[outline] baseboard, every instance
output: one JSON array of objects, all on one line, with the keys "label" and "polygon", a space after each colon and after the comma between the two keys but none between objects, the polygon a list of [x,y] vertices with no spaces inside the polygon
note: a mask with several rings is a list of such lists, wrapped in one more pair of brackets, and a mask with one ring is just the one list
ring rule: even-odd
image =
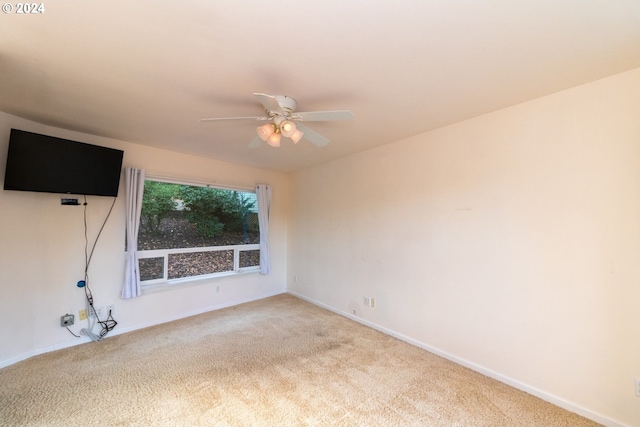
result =
[{"label": "baseboard", "polygon": [[[128,327],[117,327],[111,331],[105,339],[118,335],[153,326],[193,316],[200,314],[225,308],[266,298],[284,293],[283,291],[277,291],[241,299],[229,301],[200,309],[148,322]],[[92,342],[91,338],[82,335],[81,338],[61,343],[40,347],[6,360],[0,361],[0,369],[14,364],[38,355],[47,353],[58,350]]]},{"label": "baseboard", "polygon": [[0,361],[0,369],[4,368],[28,359],[35,356],[46,353],[91,342],[91,340],[87,337],[82,337],[72,341],[47,346],[34,349],[11,358]]},{"label": "baseboard", "polygon": [[462,358],[389,329],[361,318],[357,316],[334,308],[323,303],[291,291],[287,291],[287,293],[317,306],[355,321],[369,327],[446,359],[515,388],[537,397],[564,409],[582,416],[608,427],[630,427],[630,426],[611,419],[573,403],[504,375]]},{"label": "baseboard", "polygon": [[111,336],[126,333],[145,328],[182,319],[212,311],[218,310],[266,298],[285,293],[284,291],[277,291],[262,294],[255,296],[233,300],[200,309],[161,319],[156,321],[135,325],[134,327],[124,328],[120,329],[117,334],[111,334]]}]

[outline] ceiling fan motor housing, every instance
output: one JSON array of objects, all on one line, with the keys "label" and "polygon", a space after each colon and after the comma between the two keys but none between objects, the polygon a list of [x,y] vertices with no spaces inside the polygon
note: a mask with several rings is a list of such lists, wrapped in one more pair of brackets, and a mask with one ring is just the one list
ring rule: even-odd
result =
[{"label": "ceiling fan motor housing", "polygon": [[277,103],[278,103],[285,114],[287,116],[295,111],[297,106],[297,103],[295,99],[287,96],[281,95],[277,95],[276,97]]}]

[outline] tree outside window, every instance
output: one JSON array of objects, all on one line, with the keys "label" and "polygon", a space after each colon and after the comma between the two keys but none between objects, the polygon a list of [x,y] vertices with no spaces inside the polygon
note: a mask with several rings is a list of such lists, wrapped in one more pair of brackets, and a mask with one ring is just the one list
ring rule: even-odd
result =
[{"label": "tree outside window", "polygon": [[[148,179],[145,184],[138,241],[140,274],[143,285],[152,282],[218,274],[259,267],[259,226],[257,214],[257,200],[254,192],[167,183]],[[201,252],[192,248],[202,248]]]}]

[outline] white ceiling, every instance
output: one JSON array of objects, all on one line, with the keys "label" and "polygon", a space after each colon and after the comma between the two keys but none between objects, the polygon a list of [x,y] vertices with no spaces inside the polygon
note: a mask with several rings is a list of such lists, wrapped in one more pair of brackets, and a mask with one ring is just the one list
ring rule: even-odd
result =
[{"label": "white ceiling", "polygon": [[[142,0],[44,0],[44,14],[0,13],[0,111],[58,127],[242,164],[289,172],[354,153],[640,66],[640,0],[393,0],[188,0],[174,1]],[[252,92],[291,96],[298,100],[298,111],[349,109],[356,115],[352,122],[307,123],[332,141],[321,149],[303,140],[297,145],[284,139],[281,147],[247,148],[255,133],[255,121],[200,123],[202,117],[255,116],[265,113]]]}]

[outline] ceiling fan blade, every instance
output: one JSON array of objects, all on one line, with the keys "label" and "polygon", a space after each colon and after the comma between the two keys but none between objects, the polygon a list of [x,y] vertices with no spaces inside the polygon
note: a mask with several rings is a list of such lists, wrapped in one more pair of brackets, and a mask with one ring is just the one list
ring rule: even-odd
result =
[{"label": "ceiling fan blade", "polygon": [[304,133],[303,138],[307,139],[315,145],[319,147],[325,146],[329,143],[329,139],[328,139],[315,131],[301,124],[297,124],[296,126],[300,131]]},{"label": "ceiling fan blade", "polygon": [[263,144],[263,140],[258,136],[255,136],[249,144],[248,147],[251,148],[256,148],[262,145]]},{"label": "ceiling fan blade", "polygon": [[276,111],[280,112],[282,111],[281,107],[278,102],[276,97],[274,96],[261,93],[255,93],[253,94],[264,107],[266,111]]},{"label": "ceiling fan blade", "polygon": [[296,112],[291,115],[291,119],[295,120],[306,121],[333,121],[348,120],[352,120],[354,116],[349,110],[334,110],[332,111],[323,111],[301,112]]},{"label": "ceiling fan blade", "polygon": [[270,120],[270,118],[265,116],[251,116],[249,117],[236,117],[214,118],[204,118],[199,120],[202,122],[215,121],[236,120],[248,120],[263,121]]}]

